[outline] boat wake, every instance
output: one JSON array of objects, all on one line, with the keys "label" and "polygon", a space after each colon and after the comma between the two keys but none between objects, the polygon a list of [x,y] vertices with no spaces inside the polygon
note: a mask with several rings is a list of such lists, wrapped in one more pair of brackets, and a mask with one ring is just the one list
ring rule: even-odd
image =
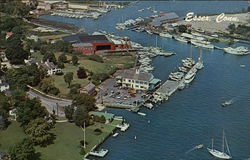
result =
[{"label": "boat wake", "polygon": [[187,154],[197,149],[200,149],[204,147],[204,145],[202,144],[200,144],[196,146],[184,153]]}]

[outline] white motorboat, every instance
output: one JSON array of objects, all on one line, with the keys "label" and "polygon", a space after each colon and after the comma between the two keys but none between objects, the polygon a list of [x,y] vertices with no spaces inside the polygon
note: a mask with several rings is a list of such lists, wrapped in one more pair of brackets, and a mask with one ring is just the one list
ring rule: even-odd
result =
[{"label": "white motorboat", "polygon": [[161,33],[159,34],[161,37],[172,38],[173,36],[171,34],[167,33]]},{"label": "white motorboat", "polygon": [[99,151],[93,151],[89,152],[90,155],[100,157],[104,157],[108,152],[108,150],[106,149],[102,149]]},{"label": "white motorboat", "polygon": [[188,69],[184,67],[178,67],[178,68],[180,71],[185,73],[188,72]]},{"label": "white motorboat", "polygon": [[186,43],[188,42],[187,39],[183,38],[184,37],[179,37],[175,36],[174,39],[176,39],[178,41]]},{"label": "white motorboat", "polygon": [[113,137],[117,137],[119,135],[118,131],[117,133],[115,133],[114,132]]},{"label": "white motorboat", "polygon": [[191,44],[195,45],[196,46],[210,49],[214,49],[214,45],[210,44],[208,43],[210,42],[205,41],[191,40]]},{"label": "white motorboat", "polygon": [[151,103],[145,103],[144,106],[150,109],[153,109],[153,104]]},{"label": "white motorboat", "polygon": [[186,78],[186,76],[184,81],[186,85],[187,84],[188,84],[192,82],[195,77],[196,73],[194,73],[190,78]]},{"label": "white motorboat", "polygon": [[[207,149],[209,152],[211,154],[215,157],[221,159],[230,159],[232,158],[227,142],[224,131],[223,129],[222,145],[222,151],[217,150],[213,148],[213,138],[212,141],[212,148],[207,148]],[[225,152],[225,145],[226,143],[226,148],[228,153]]]},{"label": "white motorboat", "polygon": [[222,107],[225,107],[230,105],[233,104],[233,99],[226,101],[221,104]]}]

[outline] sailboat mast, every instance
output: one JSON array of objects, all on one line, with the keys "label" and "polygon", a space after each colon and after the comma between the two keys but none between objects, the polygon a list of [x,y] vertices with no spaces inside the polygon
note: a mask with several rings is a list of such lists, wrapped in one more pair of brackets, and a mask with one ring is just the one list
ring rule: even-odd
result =
[{"label": "sailboat mast", "polygon": [[157,46],[157,35],[156,37],[156,48]]},{"label": "sailboat mast", "polygon": [[190,58],[192,58],[192,44],[190,47]]},{"label": "sailboat mast", "polygon": [[214,141],[212,137],[211,141],[212,139],[212,151],[213,149],[213,145]]},{"label": "sailboat mast", "polygon": [[231,155],[227,141],[226,136],[225,137],[225,141],[227,149],[228,154],[231,156]]},{"label": "sailboat mast", "polygon": [[224,129],[223,131],[222,144],[222,151],[224,154],[224,138],[225,140],[224,135]]}]

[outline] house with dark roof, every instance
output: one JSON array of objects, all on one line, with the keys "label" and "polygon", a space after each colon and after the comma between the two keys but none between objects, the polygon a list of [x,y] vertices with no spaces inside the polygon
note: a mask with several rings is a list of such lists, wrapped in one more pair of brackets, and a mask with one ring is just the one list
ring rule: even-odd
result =
[{"label": "house with dark roof", "polygon": [[179,16],[174,12],[170,12],[168,13],[162,14],[161,16],[154,18],[152,22],[149,24],[151,27],[156,27],[154,28],[160,27],[163,25],[161,24],[168,23],[173,23],[179,21]]},{"label": "house with dark roof", "polygon": [[89,83],[84,87],[79,89],[80,94],[81,93],[85,93],[89,95],[94,95],[95,91],[95,87],[97,87],[91,82]]},{"label": "house with dark roof", "polygon": [[[152,85],[155,85],[156,80],[152,74],[150,73],[145,72],[141,72],[140,69],[134,68],[130,69],[127,69],[122,71],[118,74],[117,74],[116,78],[116,82],[119,86],[120,85],[125,88],[130,88],[136,90],[143,90],[147,91],[151,89],[152,89]],[[158,80],[157,83],[159,82]]]},{"label": "house with dark roof", "polygon": [[73,47],[74,50],[82,52],[84,54],[90,54],[101,53],[105,51],[115,50],[115,46],[114,42],[109,39],[106,35],[93,35],[81,34],[77,34],[75,35],[67,36],[62,38],[63,40],[71,43]]}]

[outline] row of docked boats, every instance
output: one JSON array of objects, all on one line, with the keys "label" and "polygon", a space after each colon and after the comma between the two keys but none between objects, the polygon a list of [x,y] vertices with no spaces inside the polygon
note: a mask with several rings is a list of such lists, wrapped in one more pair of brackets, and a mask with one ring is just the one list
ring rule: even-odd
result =
[{"label": "row of docked boats", "polygon": [[76,12],[71,11],[57,10],[58,11],[54,11],[50,14],[53,16],[59,16],[71,18],[90,18],[97,19],[100,15],[101,17],[102,13],[94,11],[95,12],[90,12],[74,11]]},{"label": "row of docked boats", "polygon": [[202,69],[203,67],[203,63],[201,58],[200,56],[197,63],[191,58],[187,58],[182,60],[182,64],[183,66],[178,67],[179,71],[171,73],[169,76],[169,77],[171,80],[180,82],[181,84],[179,88],[182,89],[184,88],[185,84],[188,84],[192,82],[195,77],[197,70]]},{"label": "row of docked boats", "polygon": [[165,100],[168,100],[169,96],[173,94],[177,89],[184,89],[186,85],[190,84],[194,79],[196,75],[196,72],[204,67],[202,59],[202,55],[201,54],[196,63],[192,58],[187,58],[182,60],[182,66],[178,67],[179,70],[175,72],[170,73],[169,78],[171,80],[168,80],[153,93],[151,99],[152,102],[155,103],[161,102]]},{"label": "row of docked boats", "polygon": [[224,48],[222,49],[227,53],[235,55],[246,55],[250,53],[250,52],[247,47],[241,46],[234,48],[230,47]]}]

